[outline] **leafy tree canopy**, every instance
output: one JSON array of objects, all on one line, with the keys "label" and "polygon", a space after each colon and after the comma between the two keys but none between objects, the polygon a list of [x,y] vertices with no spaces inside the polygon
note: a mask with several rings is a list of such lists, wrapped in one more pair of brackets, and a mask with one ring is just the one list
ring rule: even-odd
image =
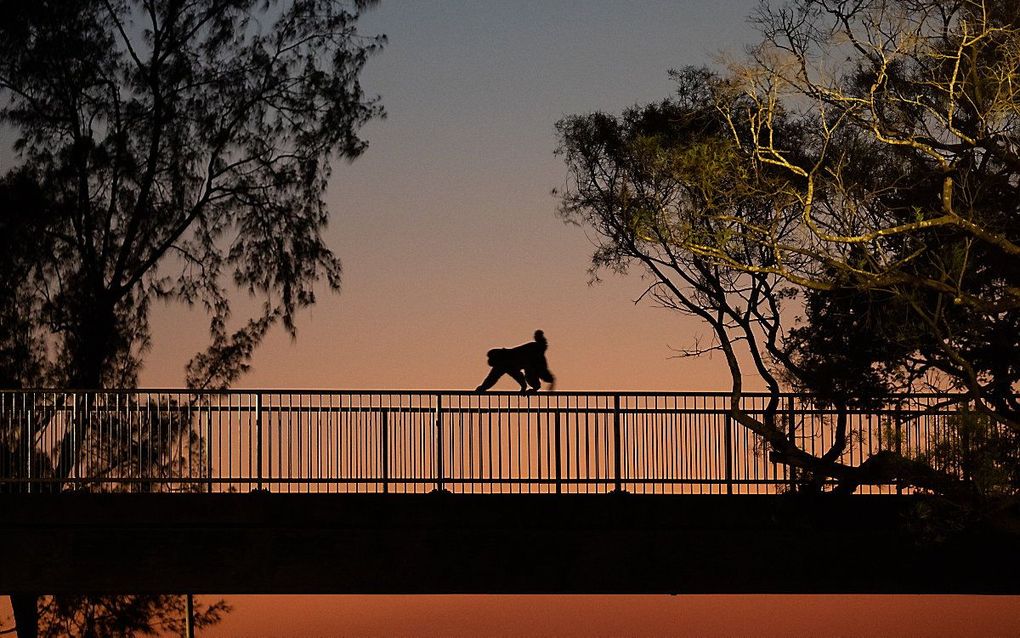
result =
[{"label": "leafy tree canopy", "polygon": [[[653,278],[648,294],[661,303],[702,318],[711,329],[712,344],[698,344],[685,354],[722,351],[732,375],[734,418],[769,442],[774,459],[854,485],[896,477],[939,492],[970,489],[926,461],[883,452],[856,468],[837,462],[845,448],[845,424],[837,424],[834,445],[818,459],[806,454],[787,438],[778,398],[781,387],[811,391],[822,402],[839,407],[881,405],[893,390],[957,391],[997,434],[985,450],[1015,448],[1020,425],[1016,391],[1020,382],[1020,248],[1019,100],[1015,80],[1020,64],[1020,11],[1015,3],[991,1],[896,0],[890,1],[797,0],[784,5],[763,5],[757,17],[764,41],[721,75],[697,68],[676,71],[677,97],[615,116],[598,113],[565,118],[557,126],[570,177],[561,198],[564,217],[594,229],[600,240],[592,265],[620,270],[637,263]],[[763,416],[739,408],[744,377],[750,367],[773,393]],[[1000,454],[993,463],[1013,467],[1016,460]],[[1009,480],[998,489],[1017,491]]]},{"label": "leafy tree canopy", "polygon": [[[367,145],[357,134],[364,122],[383,113],[376,100],[365,95],[357,78],[368,57],[382,45],[382,38],[365,38],[355,30],[359,11],[371,3],[365,0],[80,0],[0,1],[0,121],[17,137],[14,147],[21,164],[6,180],[2,200],[5,238],[32,236],[35,250],[18,258],[28,277],[21,281],[19,318],[52,344],[37,381],[68,387],[132,386],[149,342],[149,309],[155,299],[197,305],[209,312],[211,345],[189,363],[189,384],[221,387],[239,376],[266,330],[279,321],[293,333],[295,311],[314,302],[314,285],[322,279],[335,291],[340,286],[341,264],[320,237],[329,217],[323,199],[332,157],[355,159]],[[261,312],[232,331],[231,290],[261,298]]]}]

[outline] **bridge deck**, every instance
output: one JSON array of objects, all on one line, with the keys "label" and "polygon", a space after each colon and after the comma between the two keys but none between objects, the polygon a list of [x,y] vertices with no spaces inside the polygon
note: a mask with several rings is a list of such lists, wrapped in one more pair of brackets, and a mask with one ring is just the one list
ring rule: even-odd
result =
[{"label": "bridge deck", "polygon": [[0,495],[0,592],[317,593],[1020,593],[1015,539],[989,532],[940,544],[925,540],[909,523],[916,508],[926,506],[921,497],[874,496],[809,498],[789,496],[489,495],[105,494]]}]

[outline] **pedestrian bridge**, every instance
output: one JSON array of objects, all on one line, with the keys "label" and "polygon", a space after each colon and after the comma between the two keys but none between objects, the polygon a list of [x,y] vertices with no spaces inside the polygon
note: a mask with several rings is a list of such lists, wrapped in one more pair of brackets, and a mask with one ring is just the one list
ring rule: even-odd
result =
[{"label": "pedestrian bridge", "polygon": [[[0,391],[0,592],[293,593],[723,593],[868,592],[1018,593],[1016,538],[993,530],[947,539],[922,528],[940,503],[896,485],[867,486],[858,496],[790,494],[797,477],[770,461],[763,442],[729,418],[729,396],[719,393],[558,393],[531,395],[456,392],[147,390],[90,392]],[[884,448],[932,456],[955,437],[956,407],[937,396],[894,397],[883,409],[849,414],[850,441],[841,461],[856,464]],[[834,413],[799,395],[783,395],[780,419],[799,446],[821,455],[834,437]],[[767,396],[751,395],[742,399],[750,412],[765,410]]]}]

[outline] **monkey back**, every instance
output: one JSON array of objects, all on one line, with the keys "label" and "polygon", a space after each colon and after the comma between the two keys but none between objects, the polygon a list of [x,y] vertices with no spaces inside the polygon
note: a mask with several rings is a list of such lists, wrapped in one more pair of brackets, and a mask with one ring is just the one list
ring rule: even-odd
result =
[{"label": "monkey back", "polygon": [[500,366],[507,360],[507,348],[497,348],[496,349],[492,349],[487,352],[487,363],[491,366]]}]

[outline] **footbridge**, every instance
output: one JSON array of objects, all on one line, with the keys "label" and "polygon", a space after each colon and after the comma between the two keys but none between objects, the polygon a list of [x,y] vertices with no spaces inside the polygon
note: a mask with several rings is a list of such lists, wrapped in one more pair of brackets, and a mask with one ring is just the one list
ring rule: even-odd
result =
[{"label": "footbridge", "polygon": [[[532,395],[425,391],[221,391],[149,390],[76,392],[0,391],[0,592],[321,593],[535,593],[948,592],[1017,593],[1015,537],[995,529],[949,537],[924,527],[941,505],[938,501],[895,484],[866,486],[853,496],[793,494],[797,477],[784,465],[771,463],[764,442],[730,418],[729,396],[721,393],[553,393]],[[892,396],[883,408],[848,414],[849,442],[841,460],[853,465],[886,448],[939,462],[940,451],[960,440],[960,407],[945,396]],[[835,437],[835,414],[806,396],[782,395],[778,418],[798,446],[820,455]],[[768,395],[744,395],[744,410],[763,414]]]}]

